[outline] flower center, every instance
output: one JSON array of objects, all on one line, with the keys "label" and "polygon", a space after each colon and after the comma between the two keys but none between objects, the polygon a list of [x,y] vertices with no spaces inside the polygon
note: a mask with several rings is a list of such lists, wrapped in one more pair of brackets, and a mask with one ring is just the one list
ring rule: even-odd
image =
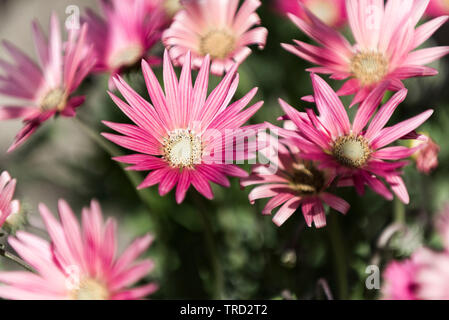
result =
[{"label": "flower center", "polygon": [[60,111],[64,109],[65,105],[66,95],[64,90],[60,88],[56,88],[51,90],[45,95],[41,101],[40,106],[41,111],[48,111],[56,109]]},{"label": "flower center", "polygon": [[136,64],[143,55],[143,48],[139,45],[132,45],[120,50],[113,54],[110,60],[110,66],[115,69],[118,69],[124,67],[130,67]]},{"label": "flower center", "polygon": [[191,167],[201,162],[202,154],[202,145],[200,137],[199,137],[189,130],[182,129],[180,130],[176,130],[170,133],[168,137],[164,139],[163,154],[163,158],[170,163],[171,166],[179,168]]},{"label": "flower center", "polygon": [[377,83],[383,79],[387,75],[388,71],[388,62],[384,55],[381,53],[373,51],[366,52],[360,52],[356,54],[353,58],[351,62],[351,71],[354,75],[361,83],[362,85],[367,86]]},{"label": "flower center", "polygon": [[200,41],[200,53],[204,56],[208,54],[214,59],[225,59],[230,53],[234,51],[235,45],[235,40],[234,36],[225,30],[212,30],[202,37]]},{"label": "flower center", "polygon": [[336,142],[334,143],[333,154],[339,163],[345,166],[353,168],[360,168],[364,166],[369,158],[371,154],[371,152],[368,141],[364,137],[360,136],[355,137],[351,135],[338,138]]},{"label": "flower center", "polygon": [[109,296],[109,292],[106,286],[102,283],[97,280],[90,278],[85,278],[80,282],[80,286],[71,292],[71,296],[73,300],[108,300]]},{"label": "flower center", "polygon": [[307,4],[308,9],[323,22],[329,25],[333,25],[336,21],[338,17],[337,10],[335,6],[336,5],[331,2],[333,1],[324,0],[326,1],[320,0],[315,0],[317,1],[312,1]]},{"label": "flower center", "polygon": [[167,16],[172,17],[180,10],[182,9],[182,6],[180,0],[165,0],[163,4]]},{"label": "flower center", "polygon": [[297,163],[293,165],[294,172],[290,184],[290,188],[296,191],[301,195],[312,195],[317,194],[321,192],[325,185],[325,179],[324,174],[309,162],[305,162],[303,163]]}]

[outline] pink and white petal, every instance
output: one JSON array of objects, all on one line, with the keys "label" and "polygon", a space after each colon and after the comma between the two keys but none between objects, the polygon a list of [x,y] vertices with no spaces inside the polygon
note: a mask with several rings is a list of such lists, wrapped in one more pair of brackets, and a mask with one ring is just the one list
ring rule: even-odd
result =
[{"label": "pink and white petal", "polygon": [[300,198],[295,197],[285,202],[282,206],[277,212],[272,220],[278,227],[282,226],[285,222],[298,208],[301,202]]}]

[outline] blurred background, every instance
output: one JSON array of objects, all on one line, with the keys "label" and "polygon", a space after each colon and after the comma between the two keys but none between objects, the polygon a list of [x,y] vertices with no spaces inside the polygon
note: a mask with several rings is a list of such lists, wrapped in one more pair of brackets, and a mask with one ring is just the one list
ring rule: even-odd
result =
[{"label": "blurred background", "polygon": [[[415,248],[423,244],[439,247],[439,240],[433,233],[433,217],[449,198],[449,122],[448,57],[432,65],[441,72],[437,77],[407,80],[410,95],[394,115],[394,121],[402,120],[430,108],[436,109],[434,115],[421,129],[429,134],[441,147],[438,168],[429,175],[418,173],[412,161],[404,176],[412,201],[406,208],[396,201],[389,202],[370,191],[363,197],[358,197],[353,189],[341,189],[337,192],[352,205],[347,217],[332,212],[325,229],[306,228],[302,213],[297,213],[280,228],[273,224],[270,217],[262,216],[263,200],[251,206],[247,197],[250,190],[241,190],[235,178],[230,189],[214,188],[215,200],[206,201],[191,191],[183,205],[176,205],[173,193],[160,198],[155,187],[151,189],[152,198],[144,203],[120,166],[95,144],[73,119],[60,118],[49,121],[22,147],[11,155],[5,153],[22,124],[18,121],[0,122],[0,169],[9,171],[18,181],[16,197],[22,200],[29,216],[29,230],[38,234],[43,226],[37,211],[38,203],[43,202],[56,212],[57,200],[64,197],[78,213],[93,198],[100,200],[105,216],[115,216],[119,220],[120,246],[124,248],[133,238],[149,231],[157,235],[156,241],[147,254],[156,261],[156,270],[147,278],[159,282],[160,289],[152,299],[170,299],[223,297],[233,299],[326,299],[321,284],[328,283],[332,296],[356,299],[378,298],[379,291],[366,289],[367,266],[375,264],[382,268],[390,259],[405,257]],[[310,41],[286,18],[275,11],[270,1],[264,1],[259,13],[269,34],[266,50],[254,52],[240,68],[241,81],[236,99],[257,85],[260,89],[256,100],[265,100],[265,105],[251,121],[257,123],[267,121],[277,124],[276,118],[282,114],[276,99],[280,97],[299,109],[307,105],[299,99],[311,93],[309,75],[303,70],[311,65],[283,50],[279,43],[291,43],[292,38]],[[55,9],[63,22],[66,6],[76,4],[83,10],[87,6],[97,9],[96,1],[89,0],[2,0],[0,4],[0,38],[8,40],[35,58],[31,32],[31,20],[38,19],[47,32],[50,12]],[[87,102],[79,111],[78,119],[97,132],[108,131],[99,121],[104,120],[123,122],[128,121],[106,95],[108,76],[93,76],[85,82],[79,91],[87,95]],[[379,248],[379,240],[393,222],[405,223],[407,227]],[[426,45],[449,45],[449,25],[444,25]],[[140,70],[134,70],[124,77],[147,99]],[[4,50],[0,48],[0,59],[10,60]],[[342,260],[346,270],[336,267],[337,258]],[[339,281],[342,272],[347,274],[347,283]],[[164,50],[160,44],[153,52],[160,55]],[[209,238],[205,226],[213,232],[213,244]],[[201,215],[207,216],[208,226],[203,224]],[[0,96],[0,105],[11,102]],[[210,89],[219,81],[218,77],[211,81]],[[342,84],[335,82],[332,87],[337,88]],[[347,106],[351,100],[344,98]],[[342,230],[338,234],[337,223]]]}]

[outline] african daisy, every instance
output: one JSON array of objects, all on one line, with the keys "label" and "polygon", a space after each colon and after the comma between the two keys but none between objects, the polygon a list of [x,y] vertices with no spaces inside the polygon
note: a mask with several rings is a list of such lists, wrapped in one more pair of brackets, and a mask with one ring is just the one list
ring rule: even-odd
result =
[{"label": "african daisy", "polygon": [[159,192],[162,197],[176,186],[176,201],[181,204],[190,185],[210,200],[213,196],[209,181],[225,186],[230,186],[226,176],[246,177],[247,173],[232,163],[233,160],[240,161],[253,157],[259,142],[237,143],[242,137],[254,139],[262,125],[241,127],[262,106],[263,102],[259,102],[247,109],[243,110],[255,95],[258,89],[253,89],[245,96],[233,104],[229,105],[238,85],[237,65],[233,67],[207,98],[210,62],[207,55],[193,87],[191,79],[191,58],[188,52],[181,74],[179,83],[166,50],[164,57],[164,94],[152,70],[146,62],[142,62],[143,72],[153,106],[142,98],[119,77],[114,78],[115,85],[129,104],[126,103],[111,93],[111,97],[118,106],[136,125],[122,124],[104,122],[107,126],[124,135],[103,134],[106,138],[123,147],[138,152],[137,154],[119,157],[114,160],[133,165],[128,170],[152,171],[138,188],[145,188],[159,184]]},{"label": "african daisy", "polygon": [[434,110],[428,110],[415,117],[389,127],[385,127],[395,109],[406,98],[407,90],[403,89],[398,92],[376,112],[388,86],[388,82],[376,88],[359,107],[352,124],[345,108],[337,95],[325,81],[316,75],[311,74],[314,91],[314,97],[319,114],[319,117],[309,108],[305,114],[299,112],[281,99],[280,103],[288,118],[293,121],[298,129],[298,146],[304,159],[318,161],[321,168],[334,169],[341,179],[340,185],[354,185],[359,194],[363,194],[365,184],[390,201],[394,197],[378,177],[384,178],[391,186],[396,195],[405,203],[410,202],[406,187],[400,175],[400,169],[407,165],[407,161],[398,161],[409,157],[418,149],[399,146],[387,146],[401,138],[417,138],[413,131],[431,116]]},{"label": "african daisy", "polygon": [[15,98],[26,101],[20,106],[0,106],[0,120],[14,119],[19,118],[23,119],[24,127],[17,135],[14,142],[7,152],[11,152],[29,138],[38,128],[42,123],[56,115],[71,117],[75,116],[75,108],[79,107],[85,100],[82,96],[71,96],[93,67],[94,61],[92,48],[86,42],[87,25],[83,25],[81,30],[69,29],[69,39],[64,45],[62,42],[59,22],[56,14],[52,14],[51,19],[49,42],[36,21],[33,25],[34,39],[40,63],[40,67],[13,45],[7,42],[2,43],[14,60],[14,64],[0,60],[0,66],[7,75],[0,77],[0,93]]},{"label": "african daisy", "polygon": [[417,140],[412,143],[412,146],[419,146],[419,148],[412,157],[415,161],[417,170],[425,174],[429,174],[438,167],[438,155],[441,149],[439,145],[428,135],[422,134],[425,139],[422,141]]},{"label": "african daisy", "polygon": [[13,220],[16,216],[20,214],[20,204],[18,200],[13,200],[16,184],[16,180],[11,178],[8,172],[4,171],[0,176],[0,227],[8,224],[8,220]]},{"label": "african daisy", "polygon": [[335,177],[332,173],[321,170],[311,161],[306,161],[301,158],[295,147],[295,140],[287,138],[278,144],[271,156],[264,152],[271,164],[276,164],[279,169],[272,173],[269,165],[260,164],[253,166],[251,175],[247,178],[241,180],[242,187],[257,185],[248,196],[250,201],[253,205],[257,199],[270,198],[261,214],[268,215],[276,208],[281,206],[275,215],[273,221],[276,225],[281,226],[300,206],[307,225],[311,227],[313,222],[317,228],[325,227],[326,223],[325,211],[323,206],[323,202],[341,213],[346,214],[350,207],[348,203],[342,199],[326,191],[333,181]]},{"label": "african daisy", "polygon": [[306,9],[310,22],[290,14],[290,19],[304,32],[321,46],[316,46],[295,40],[296,46],[287,44],[281,45],[288,51],[319,66],[307,70],[316,73],[331,74],[331,78],[339,80],[349,79],[338,92],[339,96],[355,94],[352,105],[363,101],[374,87],[384,80],[390,80],[390,90],[398,90],[404,87],[401,80],[414,77],[435,75],[439,72],[435,69],[425,66],[447,54],[449,50],[448,46],[435,47],[416,50],[421,45],[443,24],[447,21],[448,17],[444,16],[435,19],[415,28],[426,8],[430,0],[388,0],[384,8],[384,0],[346,0],[346,7],[349,24],[356,42],[353,46],[340,34],[323,23]]},{"label": "african daisy", "polygon": [[170,55],[176,65],[183,65],[186,55],[190,51],[192,55],[194,68],[199,68],[205,55],[210,55],[212,61],[211,72],[216,75],[221,75],[232,67],[235,63],[240,64],[252,53],[248,46],[255,44],[262,50],[265,46],[268,30],[262,27],[252,28],[260,23],[260,19],[255,11],[262,3],[258,0],[245,0],[238,10],[239,0],[205,0],[184,2],[184,9],[177,13],[170,28],[163,33],[162,41],[169,50]]},{"label": "african daisy", "polygon": [[55,218],[45,205],[40,205],[39,209],[51,239],[51,243],[29,233],[20,231],[13,237],[9,237],[9,243],[21,257],[25,261],[37,272],[35,273],[24,271],[0,272],[0,297],[7,299],[26,300],[130,300],[143,298],[155,291],[158,287],[152,283],[135,288],[129,288],[134,284],[146,276],[153,268],[153,262],[149,259],[141,261],[135,261],[148,248],[152,241],[152,237],[148,235],[137,239],[125,250],[121,256],[117,256],[116,222],[113,218],[104,222],[99,204],[93,200],[90,208],[83,209],[81,228],[67,202],[60,200],[59,205],[60,222]]},{"label": "african daisy", "polygon": [[447,15],[449,12],[449,1],[447,0],[430,0],[430,2],[426,12],[429,16],[437,17],[443,15]]}]

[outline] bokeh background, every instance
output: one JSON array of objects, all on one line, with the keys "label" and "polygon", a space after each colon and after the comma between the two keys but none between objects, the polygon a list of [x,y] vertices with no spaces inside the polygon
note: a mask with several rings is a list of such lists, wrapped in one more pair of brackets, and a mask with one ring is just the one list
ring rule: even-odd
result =
[{"label": "bokeh background", "polygon": [[[325,299],[321,283],[327,283],[333,296],[338,298],[371,299],[379,297],[379,290],[368,290],[365,285],[367,267],[375,263],[381,270],[390,259],[404,257],[421,244],[438,247],[439,241],[432,228],[435,215],[449,198],[449,71],[449,59],[445,58],[432,65],[441,72],[437,77],[408,80],[409,96],[393,116],[395,121],[418,114],[428,108],[435,109],[434,116],[420,129],[429,133],[441,147],[439,168],[429,175],[418,174],[412,162],[405,172],[405,180],[411,196],[411,204],[405,207],[395,201],[389,202],[370,191],[363,197],[358,197],[352,189],[341,189],[337,192],[352,205],[347,217],[332,212],[328,218],[328,227],[318,230],[306,227],[301,213],[297,213],[280,229],[273,224],[270,217],[262,216],[263,201],[250,206],[247,196],[250,190],[241,190],[237,180],[233,180],[231,189],[213,188],[216,195],[214,201],[206,201],[193,192],[189,193],[186,201],[180,206],[176,205],[173,194],[160,198],[155,188],[151,188],[151,198],[144,202],[119,165],[89,137],[75,120],[61,118],[48,121],[34,137],[12,155],[5,152],[21,126],[19,121],[0,122],[0,169],[9,171],[18,181],[16,197],[22,200],[28,212],[30,231],[41,235],[43,226],[37,211],[38,203],[43,202],[56,212],[57,199],[65,198],[77,212],[93,198],[99,199],[106,216],[115,216],[119,220],[120,246],[124,247],[135,237],[150,231],[158,236],[147,254],[156,261],[156,269],[147,279],[159,282],[160,290],[151,297],[157,299],[211,298],[216,297],[236,299]],[[260,88],[257,99],[265,101],[265,105],[252,121],[256,123],[267,121],[278,124],[276,118],[282,113],[276,99],[281,97],[299,109],[308,105],[299,98],[312,92],[309,76],[304,70],[309,64],[280,48],[280,42],[290,43],[293,38],[308,41],[288,19],[274,12],[270,1],[264,1],[259,13],[263,24],[270,31],[265,51],[255,51],[240,68],[240,83],[237,98],[256,86]],[[35,57],[30,24],[33,19],[38,19],[47,31],[51,11],[56,10],[63,21],[67,5],[97,7],[94,0],[2,0],[0,4],[0,38],[8,40]],[[97,133],[109,130],[101,124],[101,120],[128,122],[107,96],[107,76],[94,76],[87,80],[80,89],[89,99],[79,111],[78,119]],[[385,245],[378,245],[382,236],[394,222],[405,223],[406,228],[399,232]],[[134,70],[124,77],[147,98],[140,70]],[[445,24],[429,42],[434,45],[449,45],[449,26]],[[160,54],[164,51],[160,44],[153,52]],[[1,268],[12,268],[5,262],[0,260]],[[9,60],[2,47],[0,58]],[[9,103],[7,99],[0,97],[0,104]],[[212,230],[213,244],[209,235],[205,230]],[[218,82],[219,78],[213,78],[210,87]],[[333,82],[335,89],[342,83]]]}]

